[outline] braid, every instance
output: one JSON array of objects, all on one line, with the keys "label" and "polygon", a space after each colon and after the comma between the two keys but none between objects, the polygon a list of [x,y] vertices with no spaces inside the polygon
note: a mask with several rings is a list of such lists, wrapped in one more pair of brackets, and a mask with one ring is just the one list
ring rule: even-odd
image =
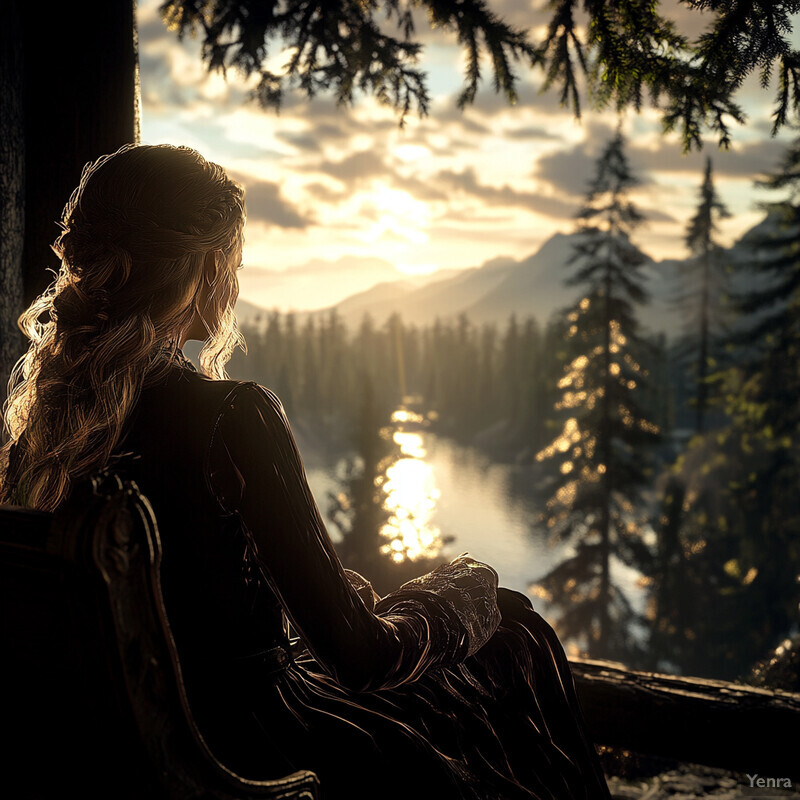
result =
[{"label": "braid", "polygon": [[[0,451],[0,501],[6,500],[52,511],[67,494],[74,479],[106,465],[119,442],[125,422],[142,388],[160,379],[170,366],[162,356],[168,347],[174,356],[180,332],[187,330],[195,316],[196,294],[203,278],[205,254],[215,251],[218,268],[210,296],[220,311],[200,355],[201,367],[209,378],[227,378],[224,365],[237,345],[246,350],[233,310],[236,289],[234,255],[238,258],[245,217],[243,189],[216,166],[189,148],[130,145],[87,166],[62,215],[61,232],[52,247],[62,262],[56,280],[20,317],[19,324],[32,343],[13,371],[2,419],[10,435]],[[25,434],[25,446],[10,460],[8,449]],[[38,318],[48,312],[51,321],[43,325]]]}]

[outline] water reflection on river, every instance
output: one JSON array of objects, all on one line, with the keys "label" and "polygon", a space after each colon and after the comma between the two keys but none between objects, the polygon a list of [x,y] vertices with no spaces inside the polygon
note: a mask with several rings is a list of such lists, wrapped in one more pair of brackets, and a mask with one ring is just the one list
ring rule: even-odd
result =
[{"label": "water reflection on river", "polygon": [[393,439],[399,450],[399,456],[377,480],[386,494],[385,507],[391,511],[391,516],[380,532],[387,541],[381,547],[381,552],[398,562],[406,559],[415,560],[438,555],[443,544],[439,528],[433,521],[440,493],[436,483],[434,470],[428,459],[421,432],[402,430],[394,430]]},{"label": "water reflection on river", "polygon": [[[490,564],[497,570],[501,585],[526,593],[540,612],[551,620],[559,615],[530,591],[531,583],[571,552],[567,544],[548,545],[546,532],[535,523],[538,510],[532,487],[533,468],[494,463],[481,452],[421,429],[394,435],[402,450],[402,457],[387,469],[385,487],[394,516],[384,533],[390,541],[386,547],[387,557],[441,551],[442,559],[449,559],[467,550],[474,558]],[[338,489],[334,466],[329,469],[317,467],[308,469],[309,482],[330,532],[335,536],[335,529],[327,516],[327,493]],[[641,589],[636,586],[636,573],[623,565],[612,562],[612,579],[621,586],[637,608],[641,608],[644,600]],[[442,546],[442,541],[452,536],[454,540]]]}]

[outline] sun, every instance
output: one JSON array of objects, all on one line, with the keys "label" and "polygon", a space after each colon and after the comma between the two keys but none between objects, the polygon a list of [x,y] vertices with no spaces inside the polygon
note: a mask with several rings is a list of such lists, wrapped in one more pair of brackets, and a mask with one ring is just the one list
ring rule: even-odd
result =
[{"label": "sun", "polygon": [[412,244],[425,244],[428,240],[426,229],[430,222],[431,215],[427,204],[415,198],[406,191],[394,189],[384,185],[376,185],[365,198],[374,210],[375,218],[366,234],[367,240],[373,242],[380,240]]}]

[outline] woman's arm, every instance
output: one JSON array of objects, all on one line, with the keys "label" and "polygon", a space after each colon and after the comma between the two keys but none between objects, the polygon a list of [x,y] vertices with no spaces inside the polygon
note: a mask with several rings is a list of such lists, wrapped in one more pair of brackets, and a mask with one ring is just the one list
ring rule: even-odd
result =
[{"label": "woman's arm", "polygon": [[263,573],[291,621],[315,658],[342,685],[357,692],[396,686],[414,680],[429,669],[454,665],[479,648],[492,634],[501,620],[496,597],[497,575],[492,568],[464,556],[408,583],[372,607],[364,602],[344,571],[310,490],[297,446],[280,401],[274,393],[254,382],[241,382],[230,395],[212,434],[206,473],[210,490],[224,513],[237,514],[250,535]]}]

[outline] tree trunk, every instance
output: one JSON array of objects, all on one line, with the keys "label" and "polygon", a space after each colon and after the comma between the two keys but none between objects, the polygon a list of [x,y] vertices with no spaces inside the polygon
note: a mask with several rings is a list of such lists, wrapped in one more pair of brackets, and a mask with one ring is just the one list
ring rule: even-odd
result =
[{"label": "tree trunk", "polygon": [[5,400],[8,374],[27,344],[15,325],[20,312],[51,284],[59,265],[49,246],[60,233],[56,223],[87,162],[139,139],[138,76],[134,0],[89,0],[80,4],[61,3],[49,6],[44,13],[40,4],[11,0],[0,29],[0,220],[3,233],[0,244],[0,402]]},{"label": "tree trunk", "polygon": [[[23,337],[16,324],[23,307],[22,261],[24,234],[25,147],[23,105],[23,56],[21,44],[22,16],[20,0],[9,0],[0,30],[0,153],[0,269],[0,404],[5,401],[7,386],[13,364],[22,352]],[[4,432],[0,425],[0,444]]]},{"label": "tree trunk", "polygon": [[601,428],[598,437],[598,451],[605,471],[601,474],[602,502],[600,523],[601,567],[599,594],[599,637],[594,649],[598,656],[603,658],[608,656],[610,639],[610,568],[611,546],[610,542],[611,514],[611,482],[612,474],[610,434],[611,428],[611,411],[610,406],[611,384],[611,296],[612,286],[610,261],[615,245],[616,230],[610,226],[608,245],[609,249],[604,281],[603,387]]},{"label": "tree trunk", "polygon": [[24,301],[27,305],[51,283],[53,278],[47,267],[58,268],[58,261],[49,248],[60,232],[56,224],[71,193],[77,185],[84,165],[138,138],[137,87],[137,58],[135,38],[134,0],[89,0],[81,4],[61,3],[50,6],[45,16],[37,4],[28,2],[25,7],[23,39],[28,67],[25,80],[26,190],[26,219],[23,263]]},{"label": "tree trunk", "polygon": [[700,349],[698,360],[696,394],[697,405],[696,416],[696,433],[703,434],[705,425],[705,413],[707,402],[707,390],[706,379],[708,370],[710,293],[710,262],[711,256],[710,241],[706,241],[704,246],[701,303],[700,338]]}]

